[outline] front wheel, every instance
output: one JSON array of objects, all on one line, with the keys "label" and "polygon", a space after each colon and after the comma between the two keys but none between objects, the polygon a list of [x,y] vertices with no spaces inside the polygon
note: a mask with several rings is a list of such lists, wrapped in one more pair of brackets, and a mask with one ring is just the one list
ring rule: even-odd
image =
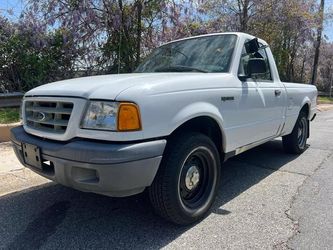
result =
[{"label": "front wheel", "polygon": [[305,112],[301,112],[297,120],[293,130],[291,134],[282,137],[283,141],[283,146],[286,152],[294,154],[300,154],[304,152],[306,148],[306,142],[308,137],[309,129],[309,123],[307,119],[307,116]]},{"label": "front wheel", "polygon": [[149,189],[149,195],[152,205],[157,213],[166,219],[176,224],[186,225],[197,221],[205,216],[214,201],[218,187],[220,176],[220,161],[218,152],[215,145],[209,137],[199,133],[190,133],[171,140],[169,144],[159,170],[152,185]]}]

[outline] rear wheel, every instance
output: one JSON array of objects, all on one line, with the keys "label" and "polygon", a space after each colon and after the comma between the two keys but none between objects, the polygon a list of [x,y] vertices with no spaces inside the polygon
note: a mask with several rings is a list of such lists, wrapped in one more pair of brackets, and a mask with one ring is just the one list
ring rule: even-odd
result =
[{"label": "rear wheel", "polygon": [[306,113],[302,111],[299,116],[297,121],[291,134],[284,136],[283,137],[283,145],[286,152],[294,154],[300,154],[304,152],[306,148],[306,143],[308,135],[309,129],[309,122],[308,122]]},{"label": "rear wheel", "polygon": [[157,213],[171,222],[184,225],[192,223],[204,217],[214,201],[218,187],[220,175],[220,161],[218,152],[214,144],[209,137],[199,133],[190,133],[177,138],[169,142],[167,149],[159,170],[152,185],[149,189],[149,194],[152,205]]}]

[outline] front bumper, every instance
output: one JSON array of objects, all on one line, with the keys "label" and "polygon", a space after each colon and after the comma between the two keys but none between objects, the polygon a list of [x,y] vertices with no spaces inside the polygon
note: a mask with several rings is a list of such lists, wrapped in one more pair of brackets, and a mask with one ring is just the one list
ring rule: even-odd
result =
[{"label": "front bumper", "polygon": [[[159,166],[166,143],[166,140],[157,140],[139,143],[121,144],[96,141],[78,140],[63,142],[47,140],[29,134],[25,132],[22,126],[11,129],[11,138],[16,155],[22,164],[37,173],[47,178],[63,185],[87,192],[92,192],[117,197],[128,196],[142,192],[146,187],[151,185]],[[40,149],[41,167],[32,166],[27,164],[23,156],[22,144],[36,145]]]}]

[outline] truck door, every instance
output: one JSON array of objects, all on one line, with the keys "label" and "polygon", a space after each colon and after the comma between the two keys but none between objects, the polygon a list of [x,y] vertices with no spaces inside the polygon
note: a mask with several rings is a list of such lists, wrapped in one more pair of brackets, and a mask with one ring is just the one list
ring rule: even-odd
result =
[{"label": "truck door", "polygon": [[[284,113],[286,98],[285,88],[279,79],[273,79],[272,68],[277,66],[270,61],[267,52],[268,48],[263,48],[258,51],[261,57],[265,60],[267,69],[266,73],[254,75],[252,77],[256,85],[257,90],[260,96],[262,108],[260,112],[261,112],[261,116],[262,122],[260,125],[262,134],[267,137],[272,137],[278,135],[278,131],[279,132],[284,121]],[[274,60],[272,56],[271,60]]]},{"label": "truck door", "polygon": [[[265,59],[267,67],[267,72],[263,74],[254,75],[242,83],[242,92],[246,91],[246,96],[241,96],[239,106],[240,115],[241,115],[247,123],[242,126],[243,134],[247,134],[248,138],[251,142],[250,143],[270,138],[276,136],[282,125],[284,120],[285,95],[285,91],[284,87],[280,81],[274,81],[271,70],[271,65],[268,59],[266,49],[261,49],[259,52],[261,57]],[[244,47],[239,67],[239,74],[247,74],[247,62],[254,55],[247,55]],[[244,145],[248,144],[248,141],[244,140],[242,144]]]}]

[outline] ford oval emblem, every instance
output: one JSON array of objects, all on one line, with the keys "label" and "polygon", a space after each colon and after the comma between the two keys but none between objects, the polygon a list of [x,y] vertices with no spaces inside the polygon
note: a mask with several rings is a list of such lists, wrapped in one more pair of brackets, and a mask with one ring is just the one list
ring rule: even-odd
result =
[{"label": "ford oval emblem", "polygon": [[38,112],[36,116],[37,121],[41,122],[44,121],[45,121],[46,117],[46,114],[42,112]]}]

